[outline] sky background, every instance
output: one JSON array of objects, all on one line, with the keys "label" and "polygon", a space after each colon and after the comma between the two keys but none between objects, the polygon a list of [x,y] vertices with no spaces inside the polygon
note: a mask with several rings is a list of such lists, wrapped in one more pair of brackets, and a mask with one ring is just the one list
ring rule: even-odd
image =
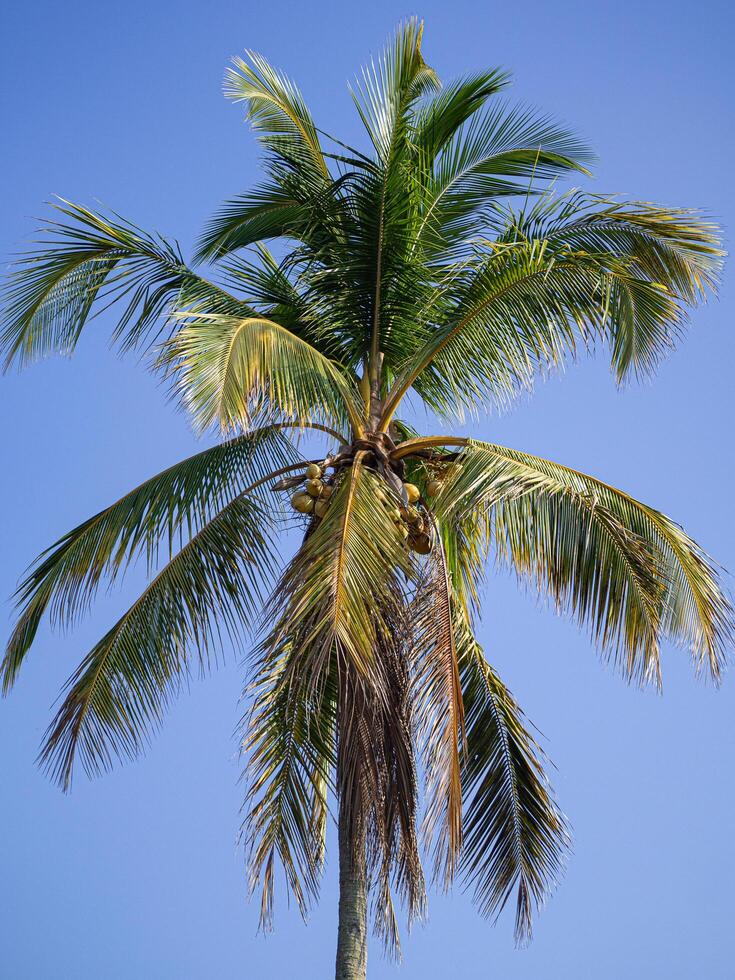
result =
[{"label": "sky background", "polygon": [[[259,50],[299,81],[320,125],[350,141],[361,139],[345,83],[403,17],[416,12],[426,19],[423,53],[444,78],[498,64],[514,70],[513,97],[553,112],[589,140],[600,156],[589,189],[704,209],[732,227],[732,20],[726,2],[496,3],[427,0],[418,8],[391,2],[195,2],[57,3],[14,0],[0,14],[0,130],[3,134],[0,254],[3,264],[31,233],[51,194],[113,208],[142,226],[178,238],[187,254],[201,225],[221,199],[245,189],[258,178],[258,152],[239,110],[221,97],[223,66],[246,46]],[[664,697],[628,688],[594,653],[586,638],[504,577],[490,577],[482,637],[488,656],[546,739],[557,795],[574,828],[575,847],[565,879],[539,918],[531,947],[516,951],[508,914],[494,927],[480,919],[463,892],[432,896],[429,921],[404,940],[404,963],[397,969],[372,945],[369,978],[501,977],[505,980],[731,977],[735,703],[732,671],[719,691],[693,677],[685,651],[664,651]],[[243,858],[235,844],[242,791],[235,733],[243,671],[237,657],[177,702],[146,758],[93,783],[78,777],[71,796],[63,796],[33,764],[57,692],[80,658],[134,598],[144,579],[136,572],[122,590],[104,597],[71,637],[42,632],[12,697],[0,704],[0,976],[15,980],[224,980],[270,977],[322,980],[333,971],[336,916],[335,860],[329,861],[322,898],[307,927],[281,900],[273,936],[257,936],[257,904],[247,902]],[[617,391],[603,358],[577,363],[503,418],[483,417],[473,434],[565,462],[615,484],[677,518],[724,566],[735,567],[735,533],[732,525],[733,277],[730,265],[718,300],[695,313],[690,335],[651,384]],[[108,350],[110,317],[93,322],[72,361],[54,359],[0,379],[3,430],[0,454],[0,598],[10,597],[20,573],[40,550],[137,483],[197,448],[187,424],[140,365]],[[12,605],[0,609],[3,638],[11,627]]]}]

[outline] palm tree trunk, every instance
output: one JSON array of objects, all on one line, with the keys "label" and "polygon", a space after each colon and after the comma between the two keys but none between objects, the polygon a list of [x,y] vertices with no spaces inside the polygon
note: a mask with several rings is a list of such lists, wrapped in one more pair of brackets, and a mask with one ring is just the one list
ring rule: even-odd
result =
[{"label": "palm tree trunk", "polygon": [[364,849],[355,857],[348,834],[344,816],[340,812],[339,827],[339,884],[340,888],[337,954],[336,959],[336,980],[365,980],[367,961],[367,885]]}]

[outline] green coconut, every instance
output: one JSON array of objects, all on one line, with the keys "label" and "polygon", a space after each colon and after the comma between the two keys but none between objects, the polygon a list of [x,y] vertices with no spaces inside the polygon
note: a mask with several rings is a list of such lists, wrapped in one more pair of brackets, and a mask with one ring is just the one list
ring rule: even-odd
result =
[{"label": "green coconut", "polygon": [[306,470],[306,474],[307,478],[312,479],[319,479],[322,475],[322,469],[318,464],[310,463]]},{"label": "green coconut", "polygon": [[320,479],[316,478],[311,478],[306,483],[306,491],[311,497],[316,498],[321,497],[323,490],[323,485]]},{"label": "green coconut", "polygon": [[436,479],[432,479],[427,485],[426,489],[429,496],[436,496],[441,490],[442,486],[442,482]]},{"label": "green coconut", "polygon": [[320,498],[314,502],[314,514],[319,518],[323,518],[328,508],[328,503],[326,499]]}]

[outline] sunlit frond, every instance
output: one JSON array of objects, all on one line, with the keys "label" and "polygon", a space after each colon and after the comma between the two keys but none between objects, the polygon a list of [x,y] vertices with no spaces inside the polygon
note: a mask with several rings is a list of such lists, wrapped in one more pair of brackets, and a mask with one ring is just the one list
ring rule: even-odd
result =
[{"label": "sunlit frond", "polygon": [[423,23],[412,17],[399,28],[391,44],[364,69],[353,90],[353,99],[379,159],[384,167],[389,166],[399,141],[409,122],[409,111],[422,96],[439,88],[438,76],[425,62],[421,53]]},{"label": "sunlit frond", "polygon": [[227,69],[224,88],[225,95],[232,100],[245,103],[248,119],[264,144],[274,153],[285,158],[288,163],[309,171],[310,178],[320,180],[330,178],[315,124],[300,92],[292,81],[268,63],[264,57],[249,50],[247,60],[237,57],[233,59],[233,66]]},{"label": "sunlit frond", "polygon": [[472,443],[459,455],[456,468],[445,482],[436,509],[446,520],[485,510],[490,514],[495,549],[499,559],[540,586],[559,607],[570,611],[589,628],[602,650],[616,658],[627,677],[658,682],[660,674],[659,645],[666,638],[690,648],[696,667],[705,668],[716,680],[720,675],[727,649],[733,642],[733,610],[721,588],[713,563],[682,529],[663,514],[603,482],[551,461],[496,445]]},{"label": "sunlit frond", "polygon": [[165,356],[175,377],[175,388],[201,431],[217,423],[224,431],[246,427],[261,416],[287,416],[303,421],[317,420],[340,427],[350,419],[360,419],[359,394],[339,367],[316,348],[281,325],[263,317],[237,318],[212,314],[181,314],[186,321],[169,346]]}]

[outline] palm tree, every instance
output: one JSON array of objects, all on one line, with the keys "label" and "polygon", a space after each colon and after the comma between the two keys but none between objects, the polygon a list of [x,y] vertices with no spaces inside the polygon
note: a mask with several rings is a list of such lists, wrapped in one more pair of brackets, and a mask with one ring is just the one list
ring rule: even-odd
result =
[{"label": "palm tree", "polygon": [[[252,887],[261,889],[261,923],[271,924],[277,864],[303,913],[317,894],[330,812],[338,824],[340,896],[336,978],[365,978],[368,905],[372,897],[375,932],[397,951],[397,901],[412,919],[426,910],[422,847],[432,879],[446,887],[459,875],[484,914],[495,914],[515,895],[517,939],[529,937],[532,912],[560,875],[568,843],[567,827],[542,771],[543,756],[516,703],[475,640],[479,587],[489,552],[588,628],[597,646],[631,682],[659,684],[661,641],[687,645],[697,668],[717,679],[733,632],[733,615],[710,560],[673,520],[610,485],[550,460],[469,438],[419,434],[405,420],[408,396],[440,419],[457,419],[483,405],[505,405],[543,373],[577,354],[606,344],[617,381],[651,373],[684,326],[686,310],[715,286],[721,258],[716,227],[691,212],[553,188],[558,176],[586,172],[589,150],[548,118],[500,100],[509,78],[499,70],[474,74],[443,87],[421,55],[421,24],[410,20],[351,90],[370,149],[351,148],[318,128],[296,86],[256,53],[235,61],[226,76],[226,96],[240,102],[265,151],[265,179],[255,189],[226,203],[208,224],[195,257],[216,270],[208,279],[185,263],[177,245],[121,219],[62,201],[37,244],[20,258],[7,287],[2,342],[9,364],[72,351],[94,310],[118,309],[114,340],[122,350],[144,349],[202,433],[217,427],[222,440],[152,478],[68,533],[37,559],[18,588],[19,617],[2,664],[3,691],[10,690],[44,615],[65,626],[86,609],[103,579],[116,580],[140,556],[157,572],[143,594],[85,657],[68,682],[39,756],[51,776],[68,789],[76,758],[91,775],[140,753],[190,671],[213,665],[220,635],[255,635],[243,739],[249,779],[243,830]],[[282,566],[278,533],[295,523],[304,533],[296,554]],[[295,439],[308,430],[324,447],[306,459]]]}]

